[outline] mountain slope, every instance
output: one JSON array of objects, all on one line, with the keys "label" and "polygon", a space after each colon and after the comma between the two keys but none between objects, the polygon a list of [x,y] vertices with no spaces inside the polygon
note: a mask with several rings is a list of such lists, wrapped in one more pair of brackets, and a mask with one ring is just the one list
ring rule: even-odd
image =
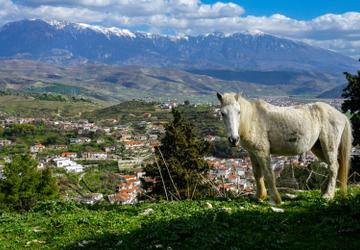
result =
[{"label": "mountain slope", "polygon": [[152,66],[159,67],[194,68],[201,69],[282,70],[318,71],[331,73],[337,75],[344,71],[354,70],[355,60],[324,49],[317,48],[301,43],[261,33],[237,33],[230,35],[225,35],[221,33],[214,33],[206,35],[177,37],[154,35],[112,28],[106,28],[84,24],[54,21],[38,20],[25,20],[9,23],[3,26],[0,31],[0,58],[11,58],[34,59],[52,63],[75,64],[88,62],[99,63]]},{"label": "mountain slope", "polygon": [[330,90],[325,91],[319,95],[318,94],[317,98],[341,98],[343,91],[343,89],[347,86],[346,84],[342,84],[342,85],[335,86],[335,87],[330,89]]},{"label": "mountain slope", "polygon": [[[130,99],[147,97],[158,98],[162,96],[183,97],[194,95],[214,95],[217,91],[224,92],[243,92],[249,95],[277,95],[300,94],[315,95],[336,86],[337,82],[334,76],[322,73],[296,72],[288,71],[283,79],[277,78],[278,82],[268,81],[256,81],[258,75],[266,77],[270,73],[255,71],[247,71],[245,75],[249,79],[241,77],[243,72],[235,72],[235,77],[230,78],[222,77],[215,71],[191,73],[185,71],[166,68],[161,68],[138,66],[103,65],[85,64],[74,66],[61,66],[34,61],[24,60],[0,60],[0,89],[14,91],[38,93],[49,92],[70,95],[78,95],[98,100],[116,102]],[[272,71],[272,75],[284,75],[283,71]],[[253,83],[250,78],[256,79]]]}]

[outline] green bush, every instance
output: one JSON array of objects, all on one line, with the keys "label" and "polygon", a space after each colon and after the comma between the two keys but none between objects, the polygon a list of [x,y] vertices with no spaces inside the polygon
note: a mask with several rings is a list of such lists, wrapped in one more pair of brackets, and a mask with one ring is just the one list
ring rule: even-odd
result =
[{"label": "green bush", "polygon": [[40,170],[37,169],[37,162],[27,154],[25,155],[17,155],[13,158],[12,162],[5,165],[3,174],[4,178],[0,180],[0,209],[10,210],[25,211],[31,208],[39,201],[43,201],[57,198],[59,189],[55,179],[52,175],[51,169],[47,168]]}]

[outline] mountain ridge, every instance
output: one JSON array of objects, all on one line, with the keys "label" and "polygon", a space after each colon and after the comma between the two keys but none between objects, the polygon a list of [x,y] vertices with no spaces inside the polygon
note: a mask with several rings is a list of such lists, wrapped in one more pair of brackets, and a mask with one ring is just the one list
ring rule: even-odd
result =
[{"label": "mountain ridge", "polygon": [[225,34],[217,32],[195,36],[179,36],[159,35],[140,32],[132,32],[128,30],[114,27],[109,28],[81,23],[62,22],[54,20],[46,21],[39,19],[22,20],[5,24],[0,30],[0,58],[7,59],[29,59],[65,65],[75,65],[81,63],[98,63],[128,65],[136,65],[158,67],[169,67],[183,69],[193,68],[198,69],[257,70],[266,70],[319,71],[339,75],[344,71],[350,71],[355,70],[356,61],[351,58],[326,50],[310,46],[304,43],[274,36],[269,34],[253,31],[241,33]]}]

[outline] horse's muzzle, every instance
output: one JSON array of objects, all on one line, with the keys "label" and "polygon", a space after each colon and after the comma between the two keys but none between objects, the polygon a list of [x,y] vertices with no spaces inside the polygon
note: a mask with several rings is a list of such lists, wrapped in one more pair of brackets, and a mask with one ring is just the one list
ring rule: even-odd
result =
[{"label": "horse's muzzle", "polygon": [[239,136],[234,137],[230,136],[232,137],[228,137],[229,143],[230,141],[231,146],[236,146],[238,144],[239,140]]}]

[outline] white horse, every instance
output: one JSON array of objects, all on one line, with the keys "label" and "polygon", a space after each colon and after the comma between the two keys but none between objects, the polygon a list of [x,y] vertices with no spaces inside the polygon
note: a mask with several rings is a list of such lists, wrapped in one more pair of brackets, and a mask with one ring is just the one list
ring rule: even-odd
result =
[{"label": "white horse", "polygon": [[350,122],[347,117],[326,103],[319,102],[303,105],[287,107],[280,107],[272,105],[261,100],[251,102],[245,99],[238,94],[228,93],[222,95],[217,93],[218,98],[221,104],[221,111],[230,143],[235,146],[240,142],[241,146],[247,150],[250,156],[257,188],[256,197],[260,200],[264,200],[267,196],[265,184],[269,191],[271,202],[281,204],[281,198],[276,187],[274,174],[270,164],[270,154],[289,156],[302,154],[310,150],[322,161],[328,164],[329,175],[326,187],[322,189],[322,197],[329,199],[333,198],[335,193],[337,175],[339,175],[340,188],[343,195],[347,194],[347,182],[352,138]]}]

